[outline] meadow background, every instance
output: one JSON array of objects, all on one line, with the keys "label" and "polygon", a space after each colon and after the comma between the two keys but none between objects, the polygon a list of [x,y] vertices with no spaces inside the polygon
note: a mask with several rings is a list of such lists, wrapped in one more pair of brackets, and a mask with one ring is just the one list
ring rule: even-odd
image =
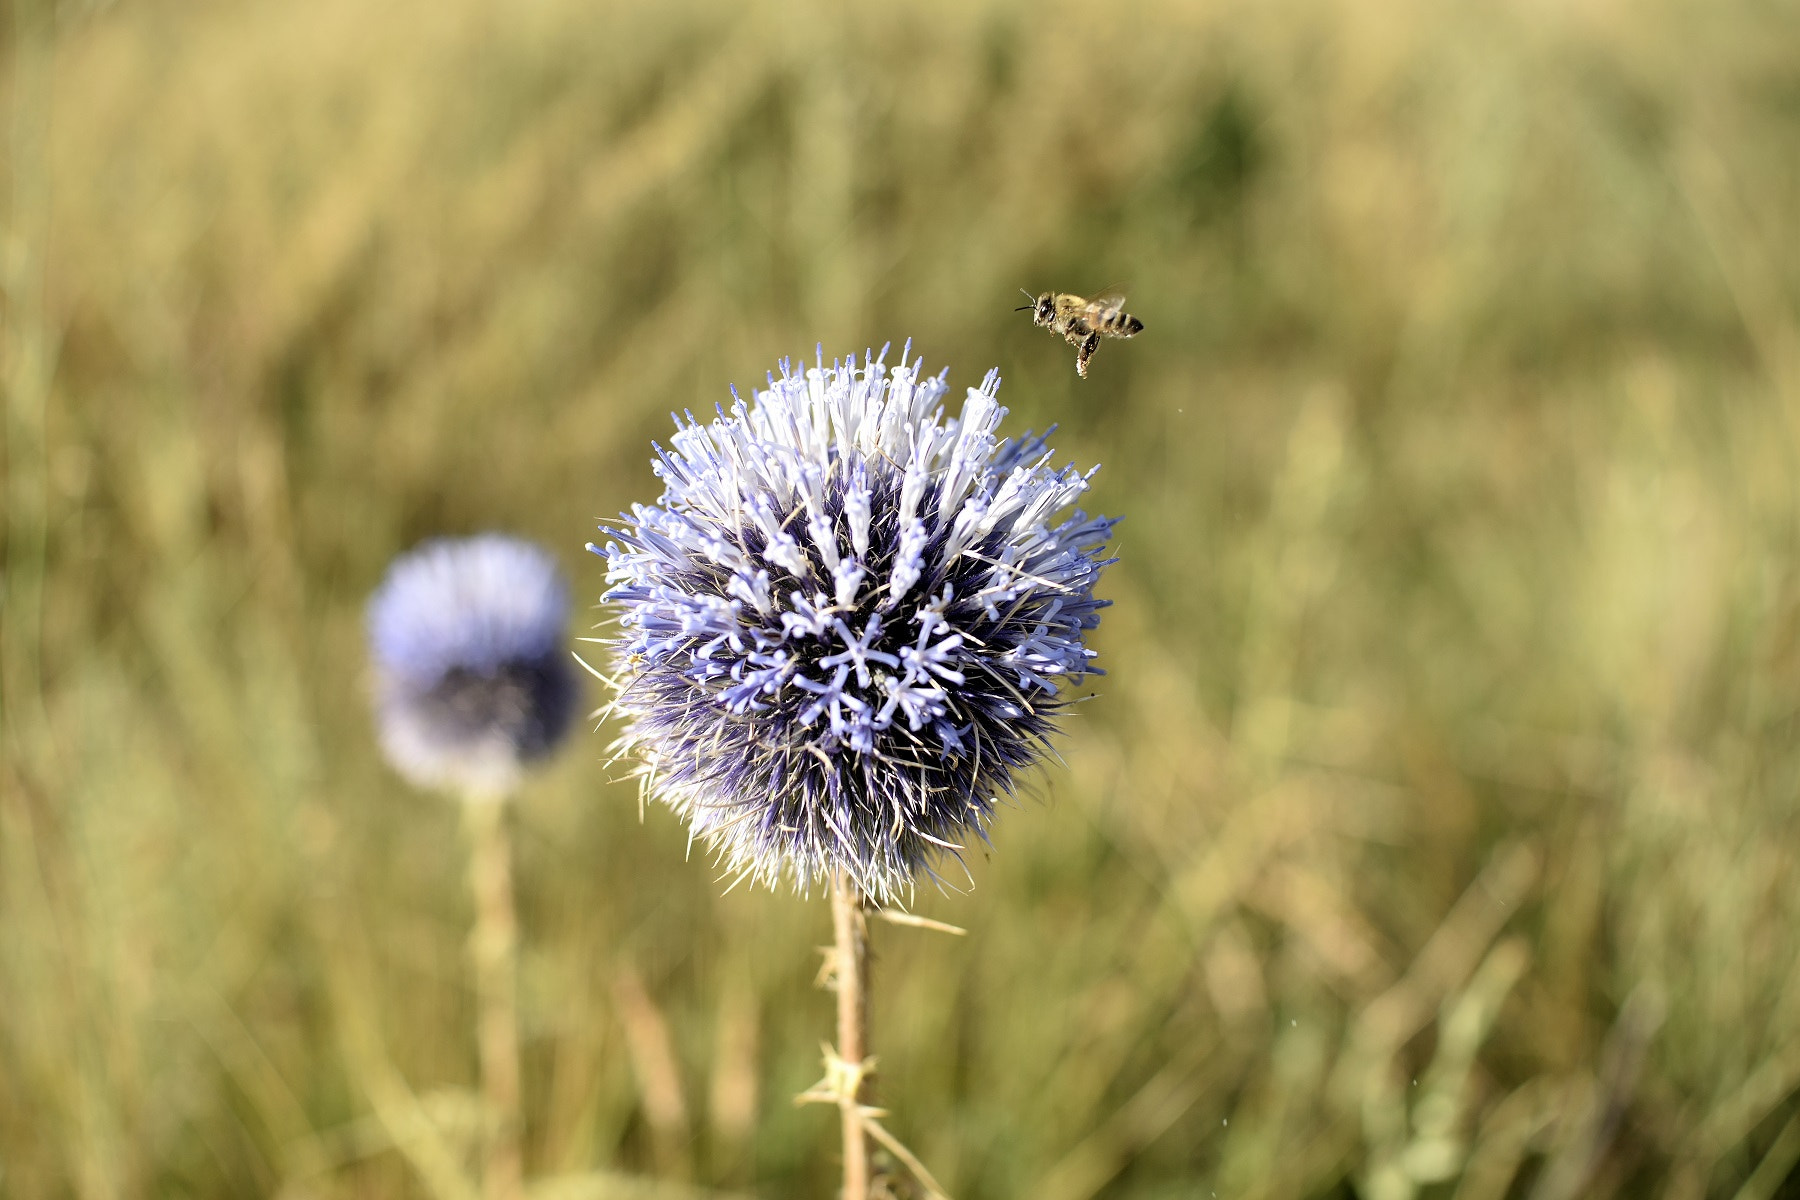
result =
[{"label": "meadow background", "polygon": [[[903,342],[962,386],[997,365],[1013,429],[1057,423],[1060,454],[1101,464],[1093,507],[1123,514],[1095,693],[961,895],[922,891],[918,911],[969,928],[966,939],[879,925],[873,1024],[890,1124],[962,1199],[1776,1197],[1800,1192],[1800,15],[1792,0],[1151,1],[1130,10],[1057,0],[931,0],[902,7],[591,0],[9,1],[3,40],[4,580],[0,625],[0,1195],[25,1198],[430,1196],[374,1105],[411,1114],[418,1145],[467,1146],[475,1109],[467,892],[455,811],[404,786],[379,762],[366,717],[361,607],[390,557],[428,535],[504,528],[555,548],[591,621],[603,570],[582,548],[598,520],[655,495],[648,444],[790,356]],[[828,906],[721,885],[674,818],[608,778],[605,729],[585,731],[518,805],[529,1168],[541,1197],[829,1197],[837,1179],[835,1115],[790,1101],[816,1078],[832,1000],[812,987]],[[1097,289],[1122,280],[1147,331],[1074,376],[1071,350],[1012,311],[1020,289]]]}]

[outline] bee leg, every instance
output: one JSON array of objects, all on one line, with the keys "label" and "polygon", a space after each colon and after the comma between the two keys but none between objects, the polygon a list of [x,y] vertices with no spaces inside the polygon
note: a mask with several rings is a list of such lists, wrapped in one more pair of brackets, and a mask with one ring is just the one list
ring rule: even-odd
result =
[{"label": "bee leg", "polygon": [[1100,336],[1098,332],[1091,332],[1079,345],[1076,364],[1079,377],[1086,378],[1088,361],[1099,346]]}]

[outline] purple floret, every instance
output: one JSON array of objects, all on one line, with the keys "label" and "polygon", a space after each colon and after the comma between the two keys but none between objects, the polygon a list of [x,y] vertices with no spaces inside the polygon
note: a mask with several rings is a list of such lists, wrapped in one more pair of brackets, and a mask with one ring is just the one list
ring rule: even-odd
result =
[{"label": "purple floret", "polygon": [[611,709],[626,721],[619,749],[634,756],[646,790],[682,814],[730,872],[771,884],[785,876],[804,891],[842,866],[868,895],[884,903],[904,893],[937,857],[982,836],[998,802],[1044,754],[1064,702],[1059,689],[1098,671],[1083,640],[1107,603],[1093,596],[1114,521],[1077,512],[1056,520],[1087,487],[1090,474],[1052,466],[1042,438],[998,441],[997,373],[967,391],[960,418],[944,417],[945,377],[921,378],[919,363],[889,368],[874,355],[781,376],[705,425],[687,416],[654,466],[667,490],[655,506],[634,506],[602,553],[621,631],[611,639],[618,692]]}]

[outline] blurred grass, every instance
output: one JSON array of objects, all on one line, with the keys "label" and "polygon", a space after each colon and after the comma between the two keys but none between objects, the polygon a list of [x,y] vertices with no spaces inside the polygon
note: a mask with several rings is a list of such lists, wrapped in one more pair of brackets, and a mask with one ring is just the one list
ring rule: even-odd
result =
[{"label": "blurred grass", "polygon": [[[874,1024],[891,1124],[960,1198],[1772,1196],[1800,1194],[1800,559],[1800,11],[1791,3],[1149,3],[1120,18],[1097,6],[988,0],[881,12],[834,4],[633,6],[552,1],[10,4],[4,38],[5,598],[0,614],[0,1193],[22,1197],[425,1195],[376,1104],[395,1095],[455,1153],[474,1118],[466,903],[454,812],[401,786],[380,765],[363,718],[360,607],[388,557],[426,534],[500,527],[546,540],[590,597],[602,573],[579,549],[596,520],[656,491],[646,460],[672,409],[706,407],[790,355],[906,339],[962,384],[999,365],[1017,428],[1060,421],[1059,452],[1101,463],[1095,507],[1127,514],[1099,646],[1108,671],[1032,801],[1004,817],[971,897],[922,894],[920,911],[970,928],[966,940],[880,926]],[[591,735],[528,792],[519,811],[530,1169],[548,1196],[831,1195],[836,1171],[829,1115],[788,1101],[815,1078],[829,999],[811,988],[824,905],[721,888],[670,817],[605,779]],[[1075,380],[1069,351],[1010,311],[1018,288],[1097,288],[1123,278],[1149,331]]]}]

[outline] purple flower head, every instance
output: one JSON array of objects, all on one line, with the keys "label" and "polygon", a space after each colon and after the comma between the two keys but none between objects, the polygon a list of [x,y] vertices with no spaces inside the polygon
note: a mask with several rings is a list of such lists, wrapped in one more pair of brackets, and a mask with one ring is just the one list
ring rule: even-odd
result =
[{"label": "purple flower head", "polygon": [[576,709],[577,690],[563,645],[568,606],[567,588],[550,554],[532,543],[489,533],[467,539],[433,539],[395,560],[367,608],[367,624],[375,678],[375,707],[382,747],[391,764],[414,784],[476,795],[503,795],[516,785],[522,766],[547,755],[566,732]]},{"label": "purple flower head", "polygon": [[1093,597],[1113,520],[1061,514],[1087,487],[1091,474],[1053,466],[1042,438],[998,439],[997,373],[967,391],[959,418],[944,415],[945,377],[921,378],[920,363],[886,367],[882,354],[794,373],[789,365],[747,404],[739,397],[711,423],[679,419],[670,449],[657,448],[656,470],[667,488],[656,506],[636,505],[602,552],[621,630],[612,639],[618,693],[611,708],[628,722],[619,748],[635,755],[645,789],[674,808],[731,872],[772,885],[785,875],[804,891],[841,866],[864,893],[884,903],[905,892],[940,851],[954,852],[985,827],[1019,772],[1042,758],[1062,704],[1058,686],[1097,672],[1084,641],[1106,603]]}]

